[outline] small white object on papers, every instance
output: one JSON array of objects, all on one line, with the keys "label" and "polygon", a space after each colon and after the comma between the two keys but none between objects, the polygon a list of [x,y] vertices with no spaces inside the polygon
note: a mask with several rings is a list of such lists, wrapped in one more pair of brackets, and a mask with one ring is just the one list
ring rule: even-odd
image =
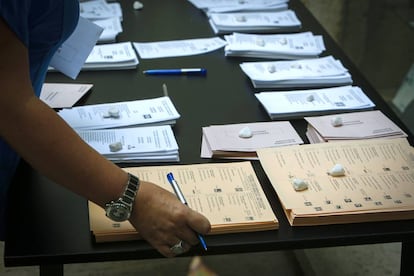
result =
[{"label": "small white object on papers", "polygon": [[226,45],[226,41],[218,37],[214,37],[210,38],[200,38],[196,39],[176,40],[169,41],[149,42],[134,42],[133,44],[139,55],[141,59],[161,58],[170,57],[186,56],[202,54],[220,49]]},{"label": "small white object on papers", "polygon": [[301,23],[293,10],[286,10],[285,11],[271,12],[245,12],[223,13],[209,13],[209,22],[213,30],[217,34],[222,34],[236,32],[259,33],[279,32],[298,31],[301,27]]},{"label": "small white object on papers", "polygon": [[[303,141],[288,120],[280,122],[262,122],[224,125],[213,125],[201,128],[203,130],[201,156],[203,158],[228,158],[253,160],[257,159],[256,150],[260,148],[269,147],[274,147],[303,144]],[[247,128],[251,131],[251,137],[247,139],[240,136],[240,130]]]},{"label": "small white object on papers", "polygon": [[233,34],[224,36],[224,37],[228,44],[224,48],[226,56],[237,56],[263,58],[274,59],[289,59],[312,58],[317,58],[325,49],[325,47],[322,36],[313,35],[311,32],[302,32],[304,33],[282,34],[251,34],[233,33]]},{"label": "small white object on papers", "polygon": [[305,59],[286,61],[245,62],[240,64],[242,70],[250,79],[255,88],[270,88],[293,87],[315,87],[336,86],[352,84],[352,78],[348,71],[339,60],[335,59],[331,56],[311,59]]},{"label": "small white object on papers", "polygon": [[[173,125],[180,116],[169,97],[159,97],[159,98],[131,101],[92,105],[87,105],[76,107],[69,109],[61,109],[58,113],[72,128],[80,130],[100,129],[104,129],[120,127],[133,126],[153,125],[168,124]],[[115,118],[111,116],[108,116],[108,111],[115,108],[119,111],[119,116]]]},{"label": "small white object on papers", "polygon": [[41,90],[40,99],[52,108],[66,108],[71,107],[90,90],[94,86],[91,84],[83,84],[61,83],[44,83]]},{"label": "small white object on papers", "polygon": [[77,130],[77,132],[84,141],[97,151],[108,159],[116,163],[119,162],[166,162],[179,161],[178,145],[170,125],[162,125],[160,126],[154,126],[97,130]]},{"label": "small white object on papers", "polygon": [[76,28],[69,38],[65,41],[54,55],[50,64],[50,69],[54,69],[59,71],[71,78],[76,79],[84,64],[99,38],[103,30],[104,29],[84,18],[80,17]]},{"label": "small white object on papers", "polygon": [[[373,109],[375,105],[358,86],[342,86],[339,87],[302,90],[280,91],[273,91],[256,93],[255,95],[265,109],[272,120],[281,119],[294,119],[301,118],[308,116],[336,113],[339,111],[344,111],[366,110]],[[314,101],[308,101],[307,98],[311,92],[314,97]]]}]

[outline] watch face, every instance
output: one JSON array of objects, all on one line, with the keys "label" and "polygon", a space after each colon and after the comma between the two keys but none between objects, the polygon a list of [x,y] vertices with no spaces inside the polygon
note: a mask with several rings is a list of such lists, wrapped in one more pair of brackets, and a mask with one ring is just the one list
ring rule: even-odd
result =
[{"label": "watch face", "polygon": [[115,202],[108,207],[106,211],[106,215],[111,219],[117,222],[120,222],[125,221],[129,218],[130,212],[128,208],[128,207],[121,203],[117,203]]}]

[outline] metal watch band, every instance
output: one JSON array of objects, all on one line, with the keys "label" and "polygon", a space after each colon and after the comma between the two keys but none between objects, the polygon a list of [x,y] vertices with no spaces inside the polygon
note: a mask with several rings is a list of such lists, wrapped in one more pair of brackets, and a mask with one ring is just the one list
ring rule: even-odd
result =
[{"label": "metal watch band", "polygon": [[136,194],[139,188],[140,182],[139,178],[132,174],[128,173],[128,180],[127,185],[122,197],[119,199],[128,206],[131,211],[132,207]]}]

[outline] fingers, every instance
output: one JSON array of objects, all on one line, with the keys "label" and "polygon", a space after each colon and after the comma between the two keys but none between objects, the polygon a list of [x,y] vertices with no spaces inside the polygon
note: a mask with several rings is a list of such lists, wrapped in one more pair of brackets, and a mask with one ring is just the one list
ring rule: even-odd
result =
[{"label": "fingers", "polygon": [[209,221],[203,216],[180,202],[175,195],[164,189],[151,183],[143,181],[141,184],[130,220],[141,236],[163,255],[167,257],[173,257],[188,252],[191,248],[199,243],[197,233],[204,234],[208,233],[211,227]]}]

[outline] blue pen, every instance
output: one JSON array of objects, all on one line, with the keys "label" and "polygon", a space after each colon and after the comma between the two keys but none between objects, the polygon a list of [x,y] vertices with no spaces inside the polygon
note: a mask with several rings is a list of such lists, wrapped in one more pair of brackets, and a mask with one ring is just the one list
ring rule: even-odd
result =
[{"label": "blue pen", "polygon": [[207,71],[206,69],[202,68],[183,68],[179,69],[152,69],[144,71],[143,72],[144,74],[151,75],[206,75]]},{"label": "blue pen", "polygon": [[[187,202],[179,186],[172,173],[171,172],[167,174],[167,178],[173,189],[179,200],[184,204],[188,206]],[[203,236],[201,234],[197,233],[198,238],[205,251],[207,251],[207,246]]]}]

